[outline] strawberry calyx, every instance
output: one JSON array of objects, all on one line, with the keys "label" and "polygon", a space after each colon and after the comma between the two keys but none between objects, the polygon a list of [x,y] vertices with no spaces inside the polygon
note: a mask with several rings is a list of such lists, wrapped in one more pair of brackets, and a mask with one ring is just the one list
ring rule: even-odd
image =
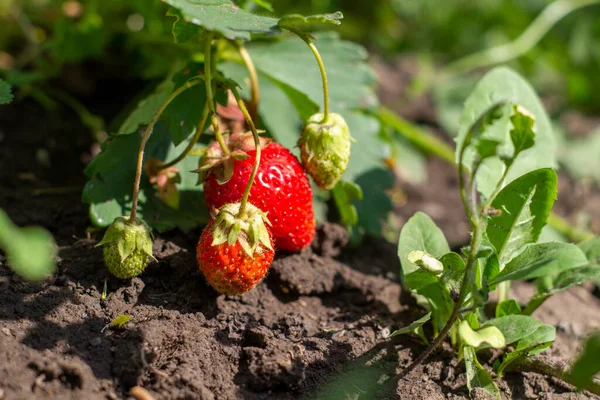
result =
[{"label": "strawberry calyx", "polygon": [[102,246],[115,245],[122,262],[135,252],[140,251],[153,258],[152,253],[152,231],[148,224],[144,221],[136,218],[135,222],[130,222],[128,217],[122,216],[116,218],[106,231],[104,237],[96,246]]},{"label": "strawberry calyx", "polygon": [[217,210],[217,215],[212,226],[212,232],[213,240],[211,246],[217,246],[226,242],[231,246],[237,241],[249,257],[254,257],[255,254],[261,254],[268,250],[273,250],[270,236],[268,228],[271,224],[265,213],[250,203],[247,203],[245,215],[240,217],[240,213],[241,203],[227,203]]},{"label": "strawberry calyx", "polygon": [[[210,171],[214,173],[219,184],[225,184],[230,180],[233,174],[233,169],[234,161],[246,160],[249,156],[247,152],[257,149],[256,148],[252,132],[240,132],[232,134],[223,135],[225,145],[229,150],[229,154],[225,154],[217,141],[212,142],[199,162],[199,168],[193,171],[200,174],[199,179],[202,183]],[[260,137],[261,148],[265,147],[270,143],[271,139]]]}]

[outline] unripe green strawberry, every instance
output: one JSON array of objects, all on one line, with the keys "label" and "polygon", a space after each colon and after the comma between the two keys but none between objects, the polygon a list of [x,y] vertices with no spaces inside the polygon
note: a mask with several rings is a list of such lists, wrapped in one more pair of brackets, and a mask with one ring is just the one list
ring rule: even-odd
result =
[{"label": "unripe green strawberry", "polygon": [[103,250],[105,265],[112,274],[118,278],[123,279],[127,279],[132,278],[138,275],[144,270],[148,263],[149,258],[153,258],[152,253],[152,245],[151,228],[142,220],[136,219],[135,223],[131,223],[127,217],[117,217],[109,227],[106,232],[104,237],[98,246],[104,246]]},{"label": "unripe green strawberry", "polygon": [[340,179],[346,170],[350,156],[352,139],[347,125],[341,114],[329,113],[327,120],[323,121],[323,113],[316,113],[309,118],[298,143],[301,151],[302,164],[307,172],[311,175],[318,186],[327,190],[332,189]]}]

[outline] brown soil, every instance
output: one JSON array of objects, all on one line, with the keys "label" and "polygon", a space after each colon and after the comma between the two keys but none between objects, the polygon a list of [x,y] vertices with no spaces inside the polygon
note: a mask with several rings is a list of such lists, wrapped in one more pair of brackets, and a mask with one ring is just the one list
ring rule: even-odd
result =
[{"label": "brown soil", "polygon": [[[10,272],[0,259],[0,399],[124,399],[132,386],[142,386],[157,399],[447,399],[467,399],[464,368],[449,347],[440,350],[408,378],[399,382],[396,376],[424,347],[408,335],[385,340],[386,333],[412,322],[423,312],[401,293],[395,245],[371,238],[360,248],[346,248],[346,234],[338,225],[322,225],[313,246],[298,254],[279,254],[266,280],[248,295],[232,297],[219,295],[206,285],[195,264],[194,249],[199,232],[162,234],[154,240],[154,253],[157,259],[140,277],[124,282],[109,277],[103,265],[100,250],[95,247],[101,233],[88,231],[87,208],[80,203],[81,172],[93,141],[69,113],[49,113],[27,102],[0,109],[0,205],[18,225],[40,224],[51,230],[59,245],[58,271],[47,282],[27,284]],[[575,288],[550,299],[535,316],[558,327],[558,339],[548,354],[568,360],[576,354],[582,335],[600,325],[600,301],[586,288]],[[557,398],[580,399],[589,398],[588,394],[577,394],[561,382],[531,373],[516,373],[498,381],[505,397],[517,399]],[[415,195],[423,202],[409,205],[419,210],[447,195],[438,190],[436,197],[414,188]],[[132,318],[122,329],[107,327],[111,320],[124,313]],[[514,292],[523,299],[530,287],[520,284]],[[101,299],[105,280],[108,296]]]}]

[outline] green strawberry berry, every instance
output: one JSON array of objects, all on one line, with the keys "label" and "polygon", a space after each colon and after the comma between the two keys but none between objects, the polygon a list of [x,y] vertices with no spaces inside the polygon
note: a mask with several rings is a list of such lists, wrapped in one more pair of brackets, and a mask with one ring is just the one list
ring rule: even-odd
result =
[{"label": "green strawberry berry", "polygon": [[318,186],[328,190],[333,188],[343,175],[349,162],[352,139],[350,135],[348,126],[341,115],[334,113],[330,113],[327,120],[323,121],[323,113],[316,113],[309,118],[298,143],[301,150],[302,163],[306,171],[311,175]]},{"label": "green strawberry berry", "polygon": [[104,246],[103,251],[105,264],[110,272],[118,278],[123,279],[133,278],[143,272],[148,263],[149,258],[152,257],[152,245],[151,228],[142,220],[137,219],[132,224],[127,217],[117,217],[109,227],[106,232],[104,237],[98,245]]}]

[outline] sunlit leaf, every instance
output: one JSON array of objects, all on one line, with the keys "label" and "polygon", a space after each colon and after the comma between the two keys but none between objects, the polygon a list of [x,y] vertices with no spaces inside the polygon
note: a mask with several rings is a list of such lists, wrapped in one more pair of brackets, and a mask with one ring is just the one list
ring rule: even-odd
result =
[{"label": "sunlit leaf", "polygon": [[408,258],[409,253],[416,250],[420,250],[428,253],[435,257],[440,257],[449,252],[450,250],[444,234],[437,226],[430,217],[421,212],[417,212],[414,216],[409,219],[403,227],[400,236],[398,248],[398,253],[402,266],[401,273],[405,277],[418,270],[418,266],[410,262]]},{"label": "sunlit leaf", "polygon": [[491,216],[487,228],[487,235],[490,242],[495,248],[500,258],[500,265],[504,265],[526,244],[536,242],[547,220],[557,195],[557,180],[556,173],[551,169],[540,169],[528,173],[520,177],[503,188],[492,202],[492,207],[500,212],[496,215]]},{"label": "sunlit leaf", "polygon": [[523,280],[545,276],[549,276],[580,267],[587,264],[587,258],[581,249],[574,244],[553,242],[551,243],[541,243],[528,245],[524,251],[511,260],[497,276],[491,280],[495,283],[511,280]]},{"label": "sunlit leaf", "polygon": [[463,343],[474,348],[485,348],[490,347],[498,349],[502,348],[506,345],[504,336],[498,328],[494,326],[488,326],[475,330],[472,329],[468,321],[464,320],[459,324],[458,331],[459,335]]},{"label": "sunlit leaf", "polygon": [[110,324],[110,325],[114,327],[121,328],[128,322],[131,320],[131,316],[127,315],[119,315],[119,316],[112,320]]}]

